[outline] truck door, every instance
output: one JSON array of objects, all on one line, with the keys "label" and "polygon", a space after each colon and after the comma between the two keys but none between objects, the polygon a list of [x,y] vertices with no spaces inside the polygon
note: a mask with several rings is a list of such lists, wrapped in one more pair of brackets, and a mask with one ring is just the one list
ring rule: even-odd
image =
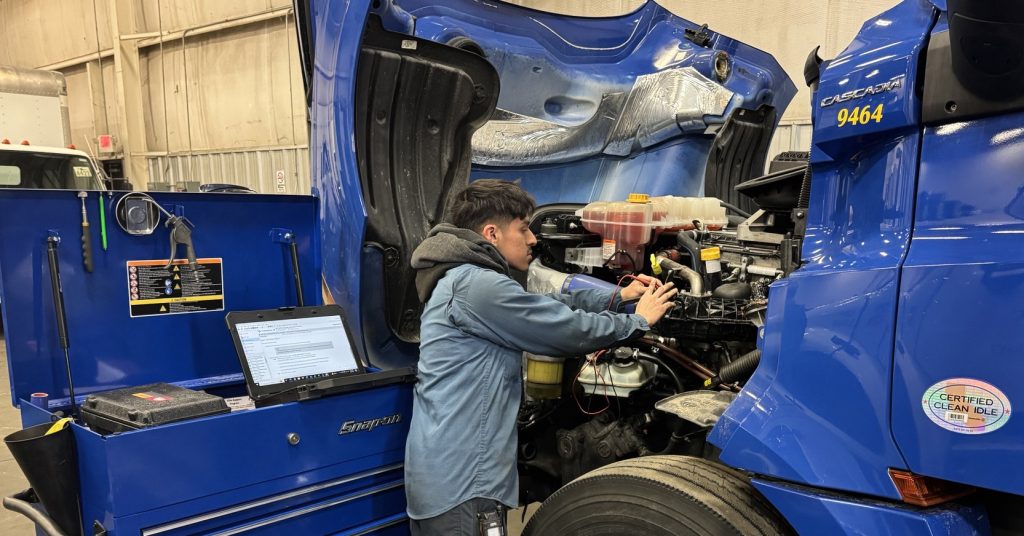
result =
[{"label": "truck door", "polygon": [[[925,122],[913,235],[901,279],[892,397],[892,432],[912,472],[1015,494],[1024,493],[1024,483],[1013,469],[1024,463],[1024,419],[1013,414],[1024,401],[1024,362],[1019,353],[1024,344],[1024,204],[1024,106],[1021,64],[1004,55],[1020,49],[1022,13],[1001,13],[1002,22],[979,15],[953,19],[953,33],[943,16],[932,36],[928,52],[922,113]],[[956,50],[957,43],[985,45],[984,55]],[[962,52],[983,62],[957,66],[956,55]]]}]

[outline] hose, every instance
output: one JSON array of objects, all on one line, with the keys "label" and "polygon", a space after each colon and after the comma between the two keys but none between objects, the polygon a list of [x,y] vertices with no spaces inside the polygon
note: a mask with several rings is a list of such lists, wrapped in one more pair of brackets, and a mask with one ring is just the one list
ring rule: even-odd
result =
[{"label": "hose", "polygon": [[750,218],[751,214],[747,212],[732,204],[725,201],[719,200],[721,206],[726,208],[732,211],[736,214],[743,217],[745,219]]},{"label": "hose", "polygon": [[685,391],[684,386],[681,380],[674,370],[658,357],[644,352],[638,352],[638,360],[651,362],[667,373],[672,379],[676,386],[676,393],[681,393]]},{"label": "hose", "polygon": [[700,272],[699,264],[700,258],[700,247],[695,240],[691,237],[689,233],[685,231],[679,231],[677,234],[677,247],[685,251],[690,255],[691,263],[691,267],[695,272]]},{"label": "hose", "polygon": [[657,348],[665,355],[673,359],[676,363],[685,368],[690,372],[703,381],[707,380],[715,376],[712,371],[704,367],[688,356],[663,344],[641,338],[633,342],[638,344],[642,344]]},{"label": "hose", "polygon": [[52,518],[33,507],[31,502],[27,500],[32,493],[31,489],[10,496],[4,497],[2,502],[5,509],[21,514],[28,518],[34,523],[48,536],[67,536],[56,524]]},{"label": "hose", "polygon": [[705,381],[705,387],[715,387],[722,384],[728,384],[749,378],[757,367],[761,358],[761,350],[755,349],[722,367],[717,375]]},{"label": "hose", "polygon": [[703,278],[700,273],[685,266],[669,258],[664,253],[660,253],[656,256],[660,259],[659,264],[664,268],[677,272],[687,280],[690,286],[690,294],[698,297],[703,295]]},{"label": "hose", "polygon": [[811,182],[812,177],[810,164],[808,164],[805,169],[797,204],[797,209],[807,209],[809,205]]}]

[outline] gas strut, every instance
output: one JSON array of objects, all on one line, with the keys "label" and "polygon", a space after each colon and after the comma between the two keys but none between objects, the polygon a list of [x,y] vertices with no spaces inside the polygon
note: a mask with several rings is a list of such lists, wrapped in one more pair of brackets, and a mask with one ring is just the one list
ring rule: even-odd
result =
[{"label": "gas strut", "polygon": [[59,269],[58,245],[61,238],[54,236],[49,236],[47,242],[48,261],[53,300],[60,344],[64,352],[71,407],[71,417],[75,416],[77,412],[69,353],[70,344],[68,334],[62,287]]}]

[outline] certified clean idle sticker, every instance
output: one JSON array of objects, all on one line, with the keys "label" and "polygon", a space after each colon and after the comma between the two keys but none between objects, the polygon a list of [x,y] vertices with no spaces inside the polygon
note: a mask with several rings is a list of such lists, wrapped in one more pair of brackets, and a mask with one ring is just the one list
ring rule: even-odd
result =
[{"label": "certified clean idle sticker", "polygon": [[1011,415],[1011,404],[1007,397],[995,386],[979,380],[963,378],[953,378],[938,382],[926,390],[922,399],[923,410],[932,422],[945,429],[959,434],[981,434],[995,431],[1007,423]]}]

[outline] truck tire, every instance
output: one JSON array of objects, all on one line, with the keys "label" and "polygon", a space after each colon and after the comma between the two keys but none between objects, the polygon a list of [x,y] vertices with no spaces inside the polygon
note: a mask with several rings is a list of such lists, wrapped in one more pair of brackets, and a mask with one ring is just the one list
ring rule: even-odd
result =
[{"label": "truck tire", "polygon": [[788,525],[767,501],[737,472],[703,459],[679,456],[652,456],[621,461],[595,470],[580,477],[559,490],[545,501],[526,526],[524,536],[614,535],[619,536],[746,535],[770,536],[794,534]]}]

